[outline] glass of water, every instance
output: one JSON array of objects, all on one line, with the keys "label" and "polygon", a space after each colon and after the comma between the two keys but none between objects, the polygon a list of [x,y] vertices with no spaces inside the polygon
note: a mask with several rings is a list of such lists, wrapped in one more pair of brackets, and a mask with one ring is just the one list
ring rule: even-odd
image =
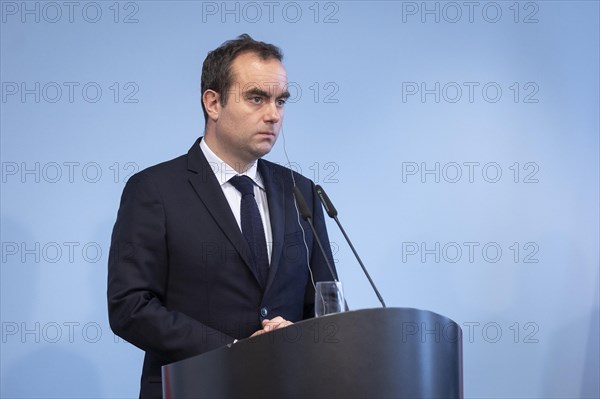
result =
[{"label": "glass of water", "polygon": [[342,286],[341,282],[331,281],[316,282],[315,305],[315,316],[317,317],[329,314],[341,312],[345,310],[345,304]]}]

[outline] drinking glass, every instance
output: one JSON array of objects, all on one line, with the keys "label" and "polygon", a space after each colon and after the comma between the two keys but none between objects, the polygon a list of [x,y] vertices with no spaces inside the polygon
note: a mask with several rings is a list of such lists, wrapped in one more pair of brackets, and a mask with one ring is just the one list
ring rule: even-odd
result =
[{"label": "drinking glass", "polygon": [[316,282],[315,305],[315,316],[317,317],[329,314],[341,312],[345,310],[345,304],[342,286],[341,282],[331,281]]}]

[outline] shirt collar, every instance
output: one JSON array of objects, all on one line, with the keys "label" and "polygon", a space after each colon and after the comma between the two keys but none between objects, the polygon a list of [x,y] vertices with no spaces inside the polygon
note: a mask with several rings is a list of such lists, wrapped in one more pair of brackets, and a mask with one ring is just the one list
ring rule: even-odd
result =
[{"label": "shirt collar", "polygon": [[[222,186],[228,182],[233,177],[240,174],[224,161],[217,156],[210,148],[204,139],[202,139],[199,144],[201,149],[217,179],[220,185]],[[257,160],[241,175],[245,175],[252,179],[256,185],[264,191],[265,190],[263,182],[257,167]]]}]

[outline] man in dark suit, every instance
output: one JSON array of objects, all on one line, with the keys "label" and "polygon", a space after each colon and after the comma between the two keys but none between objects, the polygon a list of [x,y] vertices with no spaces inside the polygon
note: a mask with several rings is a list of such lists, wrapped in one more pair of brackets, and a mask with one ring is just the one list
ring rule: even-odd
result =
[{"label": "man in dark suit", "polygon": [[[293,196],[293,187],[297,186],[306,198],[321,242],[328,243],[323,213],[312,182],[291,170],[261,159],[275,144],[284,116],[285,101],[289,97],[286,73],[278,47],[243,36],[227,42],[208,54],[202,69],[202,102],[206,123],[204,136],[196,141],[186,155],[149,168],[131,177],[124,190],[112,237],[108,274],[108,301],[110,325],[114,332],[146,352],[141,381],[141,397],[162,397],[160,366],[189,357],[314,316],[314,282],[333,279],[324,257],[318,249],[309,226],[299,216]],[[244,204],[257,208],[258,235],[250,236],[245,224],[250,220]],[[250,181],[251,198],[245,198],[234,176]]]}]

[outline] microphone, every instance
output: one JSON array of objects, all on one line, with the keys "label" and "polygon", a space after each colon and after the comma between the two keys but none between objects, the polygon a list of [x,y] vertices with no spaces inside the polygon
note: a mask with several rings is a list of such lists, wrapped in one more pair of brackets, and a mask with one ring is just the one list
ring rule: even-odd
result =
[{"label": "microphone", "polygon": [[316,241],[325,260],[334,281],[339,282],[336,274],[333,268],[318,236],[315,228],[313,224],[311,215],[308,207],[303,196],[298,187],[294,184],[294,196],[300,213],[303,219],[308,222],[314,235]]},{"label": "microphone", "polygon": [[383,308],[387,308],[381,295],[375,285],[362,261],[354,247],[350,239],[346,233],[339,220],[337,216],[337,211],[336,209],[322,187],[320,185],[316,185],[316,190],[319,197],[327,213],[331,218],[335,220],[339,228],[353,252],[361,267],[363,271],[371,285],[381,304]]}]

